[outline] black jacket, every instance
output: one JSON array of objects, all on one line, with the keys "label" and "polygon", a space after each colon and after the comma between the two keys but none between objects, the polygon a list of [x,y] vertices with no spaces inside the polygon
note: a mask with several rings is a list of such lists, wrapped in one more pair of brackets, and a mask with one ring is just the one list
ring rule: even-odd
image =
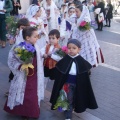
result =
[{"label": "black jacket", "polygon": [[111,18],[109,19],[113,18],[113,12],[112,14],[113,8],[114,7],[110,4],[107,5],[108,11],[106,15],[106,18]]},{"label": "black jacket", "polygon": [[104,16],[105,14],[105,4],[102,2],[100,2],[97,7],[97,8],[101,8],[100,14],[101,13],[103,12]]},{"label": "black jacket", "polygon": [[88,108],[92,109],[96,109],[98,107],[96,102],[92,88],[90,81],[89,75],[88,72],[91,68],[92,67],[87,61],[83,59],[80,55],[74,58],[69,57],[71,56],[66,55],[64,58],[57,63],[55,69],[56,69],[54,74],[55,78],[54,77],[55,81],[53,87],[52,93],[51,96],[50,101],[52,104],[51,110],[52,108],[52,111],[59,95],[59,93],[63,86],[66,82],[69,71],[73,62],[73,60],[76,64],[77,72],[77,76],[76,87],[74,97],[74,111],[78,113],[83,112]]}]

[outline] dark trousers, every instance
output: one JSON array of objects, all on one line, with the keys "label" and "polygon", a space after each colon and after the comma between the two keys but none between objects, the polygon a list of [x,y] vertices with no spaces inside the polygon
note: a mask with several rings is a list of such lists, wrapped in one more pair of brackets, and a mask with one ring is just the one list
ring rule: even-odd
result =
[{"label": "dark trousers", "polygon": [[99,22],[98,18],[98,14],[96,17],[96,20],[98,27],[97,29],[100,30],[102,30],[103,26],[103,22]]},{"label": "dark trousers", "polygon": [[111,19],[107,17],[106,18],[106,26],[107,24],[110,28],[111,24]]},{"label": "dark trousers", "polygon": [[97,21],[99,31],[100,30],[102,30],[103,26],[103,22],[99,22]]},{"label": "dark trousers", "polygon": [[69,105],[69,110],[67,110],[63,113],[65,113],[65,119],[71,119],[72,118],[72,114],[74,106],[73,102],[74,104],[74,93],[76,85],[75,84],[67,83],[69,84],[68,91],[70,92],[67,93],[67,97]]},{"label": "dark trousers", "polygon": [[6,41],[6,25],[5,18],[5,14],[0,14],[0,40],[5,41]]},{"label": "dark trousers", "polygon": [[54,71],[55,69],[54,68],[50,69],[48,67],[44,67],[44,76],[47,77],[48,77],[52,80],[54,80]]}]

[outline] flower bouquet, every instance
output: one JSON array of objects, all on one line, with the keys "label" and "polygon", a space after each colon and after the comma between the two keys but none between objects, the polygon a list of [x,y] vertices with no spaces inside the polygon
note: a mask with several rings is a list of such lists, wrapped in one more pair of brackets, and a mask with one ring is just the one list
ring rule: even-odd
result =
[{"label": "flower bouquet", "polygon": [[69,49],[65,46],[64,46],[61,48],[56,50],[54,53],[55,54],[61,57],[63,57],[67,54],[68,50]]},{"label": "flower bouquet", "polygon": [[6,36],[8,36],[6,37],[10,40],[10,44],[11,44],[11,40],[14,41],[15,41],[15,37],[17,33],[17,23],[19,19],[17,16],[10,16],[6,18],[7,29],[7,33],[8,32]]},{"label": "flower bouquet", "polygon": [[67,98],[67,93],[70,91],[68,90],[69,84],[64,84],[64,85],[61,91],[60,90],[60,94],[55,105],[54,104],[54,109],[57,109],[61,112],[69,109],[69,104]]},{"label": "flower bouquet", "polygon": [[25,75],[28,76],[29,72],[29,71],[28,67],[29,68],[33,69],[35,67],[32,65],[32,61],[34,56],[35,49],[30,43],[22,42],[14,48],[14,51],[15,55],[21,63],[22,64],[21,69],[21,70],[25,71]]},{"label": "flower bouquet", "polygon": [[82,31],[90,30],[90,23],[85,21],[82,21],[79,26],[78,28],[81,32]]}]

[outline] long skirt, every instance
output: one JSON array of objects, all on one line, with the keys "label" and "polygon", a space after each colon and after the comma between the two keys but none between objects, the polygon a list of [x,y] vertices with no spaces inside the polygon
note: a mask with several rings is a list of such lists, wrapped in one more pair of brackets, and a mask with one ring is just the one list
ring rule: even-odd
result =
[{"label": "long skirt", "polygon": [[[12,111],[7,105],[7,100],[4,107],[4,109],[5,111],[12,114],[22,116],[34,118],[38,118],[40,114],[40,109],[38,103],[37,88],[37,65],[36,56],[33,61],[34,71],[32,69],[29,69],[29,75],[33,75],[32,76],[28,76],[27,79],[25,91],[25,93],[23,105],[19,105],[14,107]],[[33,73],[34,72],[34,75]]]}]

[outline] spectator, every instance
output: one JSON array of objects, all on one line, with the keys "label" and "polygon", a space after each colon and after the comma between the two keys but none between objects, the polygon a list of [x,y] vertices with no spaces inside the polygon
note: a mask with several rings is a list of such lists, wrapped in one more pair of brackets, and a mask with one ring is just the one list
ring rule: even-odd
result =
[{"label": "spectator", "polygon": [[[99,9],[99,12],[96,12],[96,10],[95,10],[95,12],[97,15],[96,15],[96,21],[97,21],[98,27],[96,30],[102,31],[102,28],[103,28],[103,21],[105,16],[105,9],[104,9],[105,4],[104,4],[103,0],[100,0],[97,2],[97,6],[95,6],[96,9]],[[97,11],[98,11],[98,10]]]},{"label": "spectator", "polygon": [[111,25],[111,20],[113,17],[113,12],[112,14],[113,8],[113,7],[111,3],[111,0],[106,1],[108,2],[106,10],[106,23],[105,27],[110,27]]},{"label": "spectator", "polygon": [[6,45],[6,31],[7,33],[6,28],[5,17],[10,15],[10,11],[11,12],[13,8],[11,0],[0,0],[0,47],[1,45],[3,49]]},{"label": "spectator", "polygon": [[11,11],[11,15],[18,15],[19,14],[18,10],[22,9],[21,8],[20,0],[12,0],[13,8],[12,13]]}]

